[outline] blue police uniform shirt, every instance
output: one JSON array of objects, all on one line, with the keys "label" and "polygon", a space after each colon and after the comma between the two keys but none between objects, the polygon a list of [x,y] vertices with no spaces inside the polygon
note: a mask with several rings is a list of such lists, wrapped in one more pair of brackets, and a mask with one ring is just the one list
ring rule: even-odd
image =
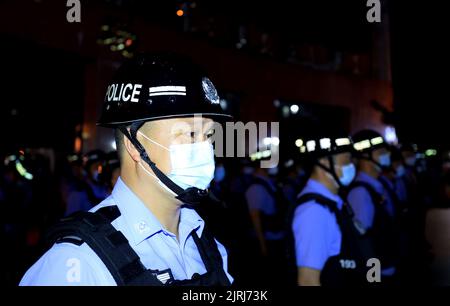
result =
[{"label": "blue police uniform shirt", "polygon": [[[250,210],[258,210],[269,216],[276,214],[276,201],[266,188],[260,184],[251,184],[245,193],[245,197]],[[264,235],[267,240],[278,240],[284,237],[282,232],[273,232],[265,231]],[[266,181],[274,193],[276,191],[276,187],[274,185],[271,180],[263,176],[255,175],[256,177]]]},{"label": "blue police uniform shirt", "polygon": [[89,211],[93,206],[93,204],[89,201],[87,193],[84,191],[71,191],[67,197],[67,201],[65,215],[66,216],[78,211]]},{"label": "blue police uniform shirt", "polygon": [[[305,267],[318,270],[322,270],[328,258],[340,254],[342,236],[335,216],[329,209],[318,203],[312,200],[297,207],[294,213],[292,228],[294,235],[296,255],[296,262],[298,267]],[[321,183],[313,179],[309,179],[305,187],[299,195],[300,196],[307,193],[317,193],[337,203],[338,209],[342,209],[343,201],[338,195],[334,194],[330,191]]]},{"label": "blue police uniform shirt", "polygon": [[[395,207],[394,200],[391,195],[386,189],[383,185],[383,194],[386,200],[385,207],[388,213],[391,217],[394,217],[395,213]],[[391,191],[393,191],[396,196],[395,186],[393,181],[392,181],[387,177],[383,175],[379,179],[382,180],[387,184]]]},{"label": "blue police uniform shirt", "polygon": [[[65,215],[67,216],[75,212],[80,211],[88,211],[97,203],[91,203],[88,196],[87,192],[84,190],[80,191],[74,190],[68,194]],[[104,186],[93,183],[89,181],[87,183],[91,189],[95,197],[102,200],[107,198],[109,195],[108,189]]]},{"label": "blue police uniform shirt", "polygon": [[[348,202],[354,211],[355,217],[361,224],[365,229],[370,229],[373,225],[375,212],[375,208],[369,193],[364,187],[358,187],[351,190],[347,197]],[[358,174],[355,180],[357,182],[359,181],[367,183],[372,186],[377,193],[384,196],[386,200],[385,207],[389,215],[393,216],[394,210],[392,201],[385,190],[381,182],[369,175],[361,171]]]},{"label": "blue police uniform shirt", "polygon": [[[356,218],[366,230],[371,228],[373,225],[375,213],[375,207],[368,191],[362,187],[358,187],[351,190],[347,197],[347,200],[353,211]],[[376,192],[385,197],[386,201],[386,209],[391,216],[393,216],[394,210],[392,201],[385,190],[381,182],[361,170],[355,179],[356,182],[360,181],[368,183],[374,188]],[[394,267],[383,268],[381,272],[382,275],[392,275],[396,272]]]},{"label": "blue police uniform shirt", "polygon": [[[273,215],[276,211],[276,205],[275,200],[267,190],[265,187],[259,184],[252,184],[245,193],[246,199],[250,210],[259,210],[263,212],[268,215]],[[266,181],[271,188],[273,192],[277,191],[269,179],[263,176],[255,175],[258,178]]]},{"label": "blue police uniform shirt", "polygon": [[96,184],[90,181],[87,182],[91,188],[93,192],[95,197],[99,199],[105,199],[109,196],[109,192],[107,187],[101,184]]},{"label": "blue police uniform shirt", "polygon": [[[122,214],[111,223],[115,228],[123,233],[128,240],[130,245],[139,256],[145,267],[149,269],[165,270],[170,268],[175,279],[190,279],[194,273],[204,274],[207,272],[191,233],[194,229],[200,238],[204,226],[204,222],[195,210],[181,207],[179,227],[179,241],[173,233],[164,229],[158,220],[144,204],[126,185],[119,177],[111,195],[90,211],[95,211],[106,206],[116,205]],[[21,286],[34,285],[116,285],[115,281],[104,264],[89,246],[85,242],[80,246],[68,243],[56,244],[41,257],[26,273],[20,283]],[[228,278],[232,283],[233,279],[227,272],[227,253],[223,245],[216,241],[219,251],[222,256],[224,267]]]},{"label": "blue police uniform shirt", "polygon": [[394,183],[395,187],[395,191],[399,200],[402,202],[406,202],[408,199],[407,188],[406,186],[404,177],[396,177]]}]

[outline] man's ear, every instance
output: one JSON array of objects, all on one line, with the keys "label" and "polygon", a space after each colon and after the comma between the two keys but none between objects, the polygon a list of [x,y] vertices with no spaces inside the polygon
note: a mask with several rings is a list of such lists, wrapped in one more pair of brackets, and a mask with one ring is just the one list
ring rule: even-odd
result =
[{"label": "man's ear", "polygon": [[140,154],[139,152],[131,142],[125,135],[122,135],[123,139],[124,147],[125,147],[127,152],[132,159],[136,162],[140,162],[141,160]]}]

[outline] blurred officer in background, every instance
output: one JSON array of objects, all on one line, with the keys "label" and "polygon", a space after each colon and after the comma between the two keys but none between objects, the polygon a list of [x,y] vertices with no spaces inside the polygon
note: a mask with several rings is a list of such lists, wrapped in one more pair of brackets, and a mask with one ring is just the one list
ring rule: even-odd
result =
[{"label": "blurred officer in background", "polygon": [[255,170],[250,184],[245,193],[245,196],[253,227],[251,234],[250,242],[256,243],[259,251],[255,253],[251,263],[256,265],[253,277],[259,281],[267,284],[272,282],[279,283],[284,272],[286,270],[283,261],[284,255],[283,251],[285,234],[284,219],[288,202],[277,185],[275,179],[277,172],[276,168],[262,168],[259,163],[262,159],[254,159]]},{"label": "blurred officer in background", "polygon": [[347,200],[353,209],[355,216],[361,223],[364,228],[370,235],[373,240],[375,254],[380,261],[382,269],[381,273],[385,280],[395,274],[396,257],[397,251],[397,235],[395,231],[394,219],[395,211],[394,204],[379,179],[383,170],[391,167],[391,159],[387,144],[384,139],[379,133],[372,130],[362,130],[353,136],[355,152],[358,162],[358,171],[357,176],[348,193]]},{"label": "blurred officer in background", "polygon": [[[17,283],[17,271],[23,268],[22,265],[24,260],[27,255],[26,242],[26,231],[32,216],[29,211],[33,201],[33,195],[32,182],[34,170],[31,166],[30,160],[30,156],[25,154],[14,151],[14,154],[7,154],[0,169],[0,206],[2,211],[0,218],[0,237],[3,248],[0,256],[0,260],[5,263],[2,269],[2,282],[9,284]],[[36,220],[39,220],[39,216],[35,216]]]},{"label": "blurred officer in background", "polygon": [[113,151],[108,153],[105,159],[101,175],[102,181],[104,181],[110,193],[115,185],[120,175],[120,163],[118,155],[116,151]]},{"label": "blurred officer in background", "polygon": [[283,163],[282,171],[282,175],[283,179],[281,182],[283,193],[286,198],[289,202],[289,205],[293,205],[296,203],[296,199],[298,194],[304,186],[306,182],[304,173],[302,173],[300,165],[296,164],[293,159],[289,159]]},{"label": "blurred officer in background", "polygon": [[392,179],[394,187],[394,190],[399,201],[401,206],[406,209],[408,197],[406,183],[405,179],[406,173],[406,169],[403,157],[400,150],[396,146],[391,146],[391,156],[392,168],[394,176]]},{"label": "blurred officer in background", "polygon": [[76,214],[64,220],[49,233],[49,240],[56,243],[27,271],[20,285],[229,285],[233,279],[227,272],[227,253],[223,246],[213,238],[202,220],[192,207],[209,195],[207,189],[214,175],[214,150],[209,138],[213,133],[214,120],[224,120],[230,117],[223,112],[215,87],[199,68],[186,59],[170,54],[139,55],[123,65],[106,91],[104,107],[99,125],[116,129],[116,142],[121,162],[121,174],[114,187],[112,195],[88,212]]},{"label": "blurred officer in background", "polygon": [[87,211],[106,198],[110,194],[108,189],[102,178],[103,167],[105,160],[105,155],[103,151],[99,150],[95,150],[89,152],[83,156],[83,165],[82,178],[74,180],[74,188],[68,195],[65,216],[69,215],[77,211]]},{"label": "blurred officer in background", "polygon": [[367,284],[366,273],[366,263],[372,254],[370,242],[366,239],[360,225],[353,218],[353,214],[350,208],[339,195],[339,189],[350,185],[356,174],[355,166],[352,162],[352,143],[350,138],[346,135],[333,136],[327,135],[323,137],[317,137],[306,140],[304,149],[312,165],[312,171],[304,189],[300,192],[295,205],[291,208],[288,219],[293,236],[292,243],[295,247],[295,259],[297,271],[297,284],[304,286],[337,286],[362,285]]}]

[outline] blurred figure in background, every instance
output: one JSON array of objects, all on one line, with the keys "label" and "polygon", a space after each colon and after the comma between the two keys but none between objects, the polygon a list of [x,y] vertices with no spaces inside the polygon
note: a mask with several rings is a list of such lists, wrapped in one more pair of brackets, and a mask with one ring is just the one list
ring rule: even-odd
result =
[{"label": "blurred figure in background", "polygon": [[309,158],[312,168],[311,175],[304,188],[298,196],[296,204],[292,206],[288,217],[290,229],[293,234],[291,241],[294,251],[295,267],[291,258],[292,266],[296,273],[296,284],[303,286],[330,286],[334,287],[347,286],[362,286],[367,284],[366,273],[367,260],[373,256],[370,241],[364,237],[364,233],[354,219],[350,208],[339,195],[339,189],[350,185],[356,174],[356,169],[352,161],[352,143],[349,137],[343,134],[333,137],[327,134],[306,140],[305,151]]},{"label": "blurred figure in background", "polygon": [[4,264],[2,271],[3,283],[17,284],[18,278],[17,272],[22,270],[22,266],[26,257],[26,234],[29,218],[29,212],[33,199],[32,187],[31,182],[33,178],[30,167],[29,158],[22,151],[21,153],[9,154],[4,158],[4,166],[1,170],[0,185],[0,206],[2,211],[1,216],[1,240],[2,246],[1,259]]},{"label": "blurred figure in background", "polygon": [[398,241],[395,226],[395,211],[394,204],[379,179],[382,173],[383,169],[391,167],[391,160],[387,145],[384,139],[379,133],[372,130],[362,130],[353,136],[355,152],[358,162],[358,172],[354,183],[352,184],[348,193],[347,199],[354,211],[356,217],[372,238],[376,257],[380,260],[382,268],[381,272],[382,276],[382,282],[391,281],[396,271],[398,251],[397,246]]},{"label": "blurred figure in background", "polygon": [[[284,260],[285,214],[287,206],[287,201],[275,183],[274,176],[278,173],[272,168],[261,168],[258,162],[261,160],[255,160],[258,165],[255,169],[251,183],[245,192],[245,196],[253,226],[253,241],[257,243],[259,252],[255,255],[254,264],[261,265],[255,269],[253,278],[263,282],[267,284],[278,283],[283,279],[281,275],[285,274]],[[257,258],[261,259],[258,262]]]},{"label": "blurred figure in background", "polygon": [[103,171],[103,166],[105,157],[103,152],[99,150],[88,152],[83,158],[83,164],[82,175],[81,179],[78,172],[73,183],[73,190],[67,195],[67,205],[65,215],[69,215],[74,212],[79,211],[87,211],[93,207],[97,203],[103,200],[110,194],[107,186],[103,181],[101,176]]},{"label": "blurred figure in background", "polygon": [[116,151],[112,151],[107,154],[104,161],[102,169],[102,173],[100,175],[100,181],[104,182],[104,183],[108,189],[108,193],[110,194],[120,175],[120,163],[119,159],[118,154]]},{"label": "blurred figure in background", "polygon": [[297,196],[306,182],[305,172],[303,170],[300,165],[296,164],[293,159],[288,159],[283,165],[281,176],[281,186],[284,195],[291,205],[295,204]]},{"label": "blurred figure in background", "polygon": [[230,268],[230,273],[235,276],[235,285],[252,285],[255,281],[254,271],[262,268],[254,263],[256,258],[260,257],[259,250],[259,246],[255,239],[252,222],[250,216],[248,207],[245,196],[245,192],[252,182],[252,177],[255,170],[254,166],[246,159],[240,159],[238,163],[230,164],[226,176],[229,181],[228,198],[226,201],[229,218],[229,224],[233,225],[228,227],[232,239],[229,246]]},{"label": "blurred figure in background", "polygon": [[413,275],[425,273],[421,270],[424,263],[428,262],[428,252],[429,246],[425,237],[425,216],[427,208],[434,201],[433,196],[437,191],[437,181],[431,177],[425,166],[425,161],[422,155],[419,151],[417,145],[409,143],[405,143],[400,146],[401,153],[404,160],[406,173],[403,179],[406,187],[407,195],[407,212],[405,220],[404,229],[408,234],[409,240],[408,258],[403,260],[404,266],[417,267],[409,271],[409,275],[405,275],[404,281],[411,281]]}]

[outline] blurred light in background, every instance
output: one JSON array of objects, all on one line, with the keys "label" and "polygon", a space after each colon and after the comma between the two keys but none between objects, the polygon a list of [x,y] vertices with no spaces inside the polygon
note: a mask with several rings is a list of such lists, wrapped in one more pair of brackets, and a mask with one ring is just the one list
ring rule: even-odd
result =
[{"label": "blurred light in background", "polygon": [[299,106],[294,104],[295,105],[291,105],[290,109],[291,113],[295,115],[296,114],[297,114],[300,109]]},{"label": "blurred light in background", "polygon": [[278,146],[280,141],[278,137],[267,137],[263,139],[263,144],[266,146],[272,145],[274,146]]},{"label": "blurred light in background", "polygon": [[295,145],[300,148],[303,144],[304,143],[302,139],[298,139],[295,141]]},{"label": "blurred light in background", "polygon": [[114,139],[111,143],[111,146],[112,150],[115,150],[113,151],[117,150],[116,143]]},{"label": "blurred light in background", "polygon": [[387,126],[385,129],[385,134],[384,136],[387,143],[392,144],[398,144],[398,140],[395,128],[391,126]]},{"label": "blurred light in background", "polygon": [[425,155],[429,157],[432,156],[436,156],[437,154],[437,150],[433,149],[429,149],[425,151]]}]

